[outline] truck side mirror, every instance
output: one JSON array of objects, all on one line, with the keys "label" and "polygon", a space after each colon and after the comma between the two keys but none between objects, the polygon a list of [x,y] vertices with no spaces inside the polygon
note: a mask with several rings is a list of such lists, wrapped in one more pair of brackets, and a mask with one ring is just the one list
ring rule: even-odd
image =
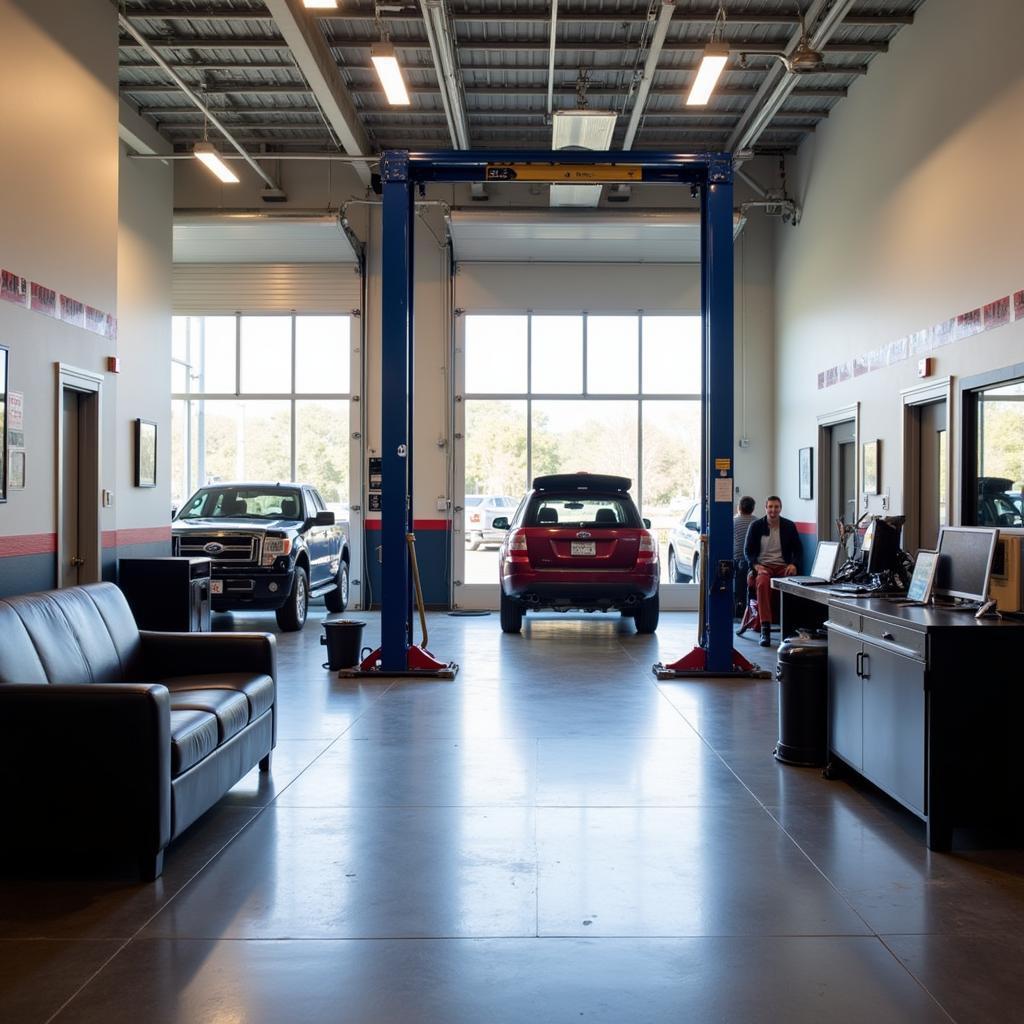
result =
[{"label": "truck side mirror", "polygon": [[336,519],[334,511],[326,511],[322,510],[317,512],[314,521],[314,525],[319,526],[331,526],[335,525]]},{"label": "truck side mirror", "polygon": [[500,530],[509,530],[509,521],[507,516],[495,517],[492,524],[492,528]]}]

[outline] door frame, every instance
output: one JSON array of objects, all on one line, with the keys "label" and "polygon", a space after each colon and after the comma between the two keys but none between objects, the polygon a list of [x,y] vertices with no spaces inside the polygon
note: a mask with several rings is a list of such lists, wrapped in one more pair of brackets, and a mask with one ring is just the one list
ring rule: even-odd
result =
[{"label": "door frame", "polygon": [[77,553],[85,559],[79,573],[79,583],[98,582],[102,579],[101,484],[102,394],[103,376],[62,363],[56,363],[56,460],[56,534],[57,540],[56,587],[61,590],[65,548],[70,541],[64,535],[63,515],[64,505],[63,471],[65,454],[63,449],[64,423],[64,391],[73,391],[92,398],[84,407],[86,414],[79,413],[79,536],[91,536],[95,539]]},{"label": "door frame", "polygon": [[922,406],[945,401],[947,430],[947,475],[946,496],[947,522],[954,523],[953,497],[956,492],[954,485],[954,448],[953,399],[954,377],[948,376],[901,390],[902,413],[901,418],[901,443],[903,474],[903,512],[906,518],[903,533],[903,546],[909,549],[908,541],[912,541],[916,547],[920,538],[920,426],[916,411]]},{"label": "door frame", "polygon": [[854,441],[856,450],[855,465],[855,492],[858,497],[858,508],[860,503],[861,477],[861,460],[860,456],[861,432],[860,401],[817,416],[817,445],[818,449],[816,470],[818,483],[816,505],[816,527],[818,540],[831,538],[832,521],[830,508],[831,488],[831,429],[835,426],[852,421],[854,425]]}]

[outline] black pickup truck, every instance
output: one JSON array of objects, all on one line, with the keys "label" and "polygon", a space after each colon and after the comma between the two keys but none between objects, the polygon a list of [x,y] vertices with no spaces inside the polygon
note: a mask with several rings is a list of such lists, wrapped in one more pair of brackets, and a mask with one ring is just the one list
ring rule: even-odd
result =
[{"label": "black pickup truck", "polygon": [[327,510],[319,493],[311,485],[294,483],[242,483],[217,483],[200,488],[184,504],[172,521],[172,549],[175,556],[208,557],[212,560],[211,598],[213,611],[260,609],[275,610],[279,626],[286,631],[300,630],[305,623],[310,597],[323,596],[328,612],[344,612],[349,598],[350,548],[347,523],[337,522],[334,512]]}]

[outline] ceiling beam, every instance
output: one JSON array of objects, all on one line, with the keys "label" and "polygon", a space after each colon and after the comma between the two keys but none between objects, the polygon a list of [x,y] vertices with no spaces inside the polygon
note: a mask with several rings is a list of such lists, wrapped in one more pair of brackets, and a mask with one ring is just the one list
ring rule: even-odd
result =
[{"label": "ceiling beam", "polygon": [[[299,0],[264,0],[319,106],[346,153],[356,156],[369,154],[373,148],[359,119],[357,110],[318,24],[309,20]],[[356,163],[353,168],[366,187],[370,185],[371,177],[368,164]]]},{"label": "ceiling beam", "polygon": [[[269,71],[295,71],[295,66],[293,61],[268,62],[224,61],[179,62],[167,61],[177,72],[244,71],[258,72]],[[529,73],[548,72],[547,59],[527,65],[471,64],[460,62],[462,72],[515,73]],[[868,72],[868,65],[834,65],[822,67],[820,74],[863,76]],[[736,66],[724,68],[723,74],[762,74],[771,69],[772,62],[740,68]],[[680,65],[659,62],[658,72],[695,73],[700,63]],[[156,66],[153,62],[129,61],[118,64],[121,70],[148,70]],[[346,73],[376,74],[371,63],[361,64],[345,63]],[[426,72],[433,70],[433,64],[408,61],[403,64],[405,72],[415,71]],[[555,72],[578,74],[578,62],[567,62],[554,68]],[[591,74],[611,73],[620,74],[624,69],[618,66],[610,67],[593,67],[589,69]],[[747,54],[753,58],[763,57],[767,60],[767,55]]]},{"label": "ceiling beam", "polygon": [[[126,12],[130,20],[201,21],[216,22],[267,21],[273,18],[269,11],[218,7],[184,7],[172,4],[148,4],[144,7],[132,7]],[[549,12],[543,9],[534,12],[498,9],[485,11],[451,10],[454,21],[475,22],[548,24]],[[641,23],[647,20],[647,4],[619,12],[588,12],[580,10],[559,11],[559,20],[576,23]],[[738,10],[727,12],[728,24],[798,26],[799,20],[794,14]],[[355,21],[374,21],[376,16],[373,5],[346,5],[341,9],[306,10],[307,17],[327,22],[338,20]],[[915,19],[913,13],[895,14],[878,12],[848,15],[842,20],[845,25],[881,27],[911,25]],[[695,24],[712,24],[716,18],[717,7],[709,6],[702,9],[689,9],[676,15],[676,21]],[[382,10],[379,16],[384,21],[407,21],[415,19],[415,14]]]},{"label": "ceiling beam", "polygon": [[[151,43],[155,49],[228,50],[286,50],[290,47],[284,38],[273,36],[240,36],[212,37],[194,36],[164,36],[153,39]],[[515,52],[534,51],[548,52],[550,40],[542,39],[528,41],[463,39],[458,41],[459,50]],[[638,47],[638,42],[622,41],[583,41],[571,39],[558,39],[558,47],[561,52],[635,52]],[[824,53],[888,53],[888,41],[855,40],[830,42],[820,47]],[[760,40],[729,40],[731,50],[752,54],[773,52],[779,49],[780,42]],[[324,43],[334,50],[353,49],[368,49],[379,40],[372,36],[356,38],[327,38]],[[425,36],[405,39],[392,36],[390,40],[398,50],[429,50],[429,42]],[[704,40],[666,42],[663,52],[700,52],[704,45]],[[138,46],[130,37],[122,36],[118,44],[125,49],[132,49]],[[276,4],[295,0],[270,0]]]},{"label": "ceiling beam", "polygon": [[630,149],[638,131],[657,68],[657,63],[664,45],[670,22],[675,11],[675,0],[662,0],[655,27],[651,39],[640,82],[637,88],[629,121],[621,147],[624,151]]}]

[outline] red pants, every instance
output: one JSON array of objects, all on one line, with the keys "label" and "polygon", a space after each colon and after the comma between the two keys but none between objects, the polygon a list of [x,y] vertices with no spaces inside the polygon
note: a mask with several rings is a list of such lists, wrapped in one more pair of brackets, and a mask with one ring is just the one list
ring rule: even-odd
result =
[{"label": "red pants", "polygon": [[772,623],[771,583],[772,578],[785,576],[787,566],[782,565],[772,566],[758,565],[754,582],[758,611],[758,617],[762,627]]}]

